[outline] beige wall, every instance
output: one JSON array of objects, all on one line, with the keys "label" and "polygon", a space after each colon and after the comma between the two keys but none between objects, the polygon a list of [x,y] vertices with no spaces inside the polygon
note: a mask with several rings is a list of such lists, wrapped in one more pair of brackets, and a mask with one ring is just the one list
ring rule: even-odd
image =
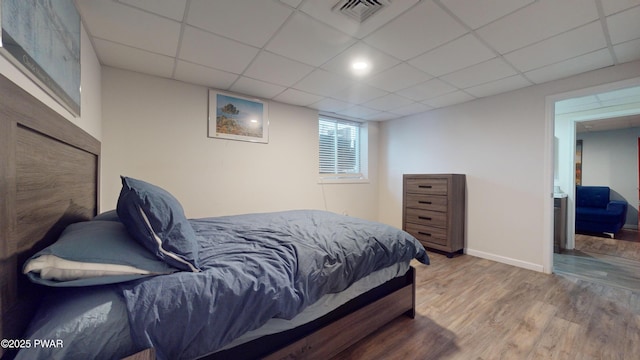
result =
[{"label": "beige wall", "polygon": [[101,68],[84,30],[82,34],[82,117],[72,116],[5,59],[0,56],[0,72],[102,142],[101,191],[101,210],[115,209],[120,184],[118,176],[122,174],[140,178],[165,187],[181,200],[189,217],[197,217],[303,208],[324,209],[401,226],[401,181],[403,173],[467,173],[467,253],[537,270],[543,270],[545,242],[549,237],[543,226],[552,212],[545,194],[552,184],[550,137],[554,127],[546,121],[545,100],[553,95],[640,76],[640,62],[629,63],[580,75],[414,116],[369,126],[369,182],[364,184],[317,184],[317,113],[310,109],[269,102],[270,132],[269,145],[206,138],[207,88],[111,68]]},{"label": "beige wall", "polygon": [[268,144],[207,138],[208,88],[107,67],[102,71],[103,118],[102,181],[101,201],[103,210],[115,208],[121,185],[119,175],[131,176],[154,183],[166,189],[180,200],[188,217],[194,218],[221,215],[309,208],[326,210],[371,219],[377,219],[377,188],[376,176],[378,125],[373,123],[369,128],[372,179],[368,184],[318,184],[317,135],[317,113],[310,109],[273,102],[268,103],[270,127]]},{"label": "beige wall", "polygon": [[633,128],[579,133],[576,138],[583,140],[582,175],[582,184],[589,186],[609,186],[612,192],[610,197],[615,200],[624,200],[628,202],[628,207],[625,228],[638,229],[638,140],[640,136],[640,127]]},{"label": "beige wall", "polygon": [[545,245],[551,235],[544,230],[544,223],[551,220],[552,150],[553,123],[547,121],[546,98],[553,95],[640,76],[640,61],[607,68],[466,103],[384,123],[380,130],[380,144],[381,162],[379,166],[380,193],[379,198],[379,221],[401,227],[402,173],[462,173],[467,175],[467,253],[539,271],[545,271]]}]

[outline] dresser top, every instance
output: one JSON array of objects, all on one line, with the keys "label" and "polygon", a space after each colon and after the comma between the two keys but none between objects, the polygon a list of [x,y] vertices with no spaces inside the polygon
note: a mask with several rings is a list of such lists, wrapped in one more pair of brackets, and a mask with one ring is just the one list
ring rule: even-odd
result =
[{"label": "dresser top", "polygon": [[464,174],[403,174],[403,177],[411,177],[415,178],[422,177],[450,177],[454,176],[459,177],[463,177],[466,175]]}]

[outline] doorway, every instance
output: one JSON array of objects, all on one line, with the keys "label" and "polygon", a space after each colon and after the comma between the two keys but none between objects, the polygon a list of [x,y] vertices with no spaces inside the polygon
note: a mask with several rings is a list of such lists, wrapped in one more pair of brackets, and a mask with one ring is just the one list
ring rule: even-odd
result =
[{"label": "doorway", "polygon": [[[638,184],[640,160],[640,79],[633,79],[624,83],[612,84],[591,89],[585,89],[577,94],[570,94],[554,101],[554,170],[554,194],[558,190],[566,196],[567,212],[566,244],[560,254],[552,253],[553,273],[572,272],[579,277],[593,277],[600,281],[606,282],[614,278],[631,279],[631,283],[622,283],[625,288],[634,287],[640,291],[640,259],[612,256],[623,253],[622,248],[632,249],[637,244],[639,249],[637,230],[631,230],[635,244],[621,243],[615,240],[601,238],[580,234],[576,235],[574,230],[576,170],[576,140],[583,140],[583,151],[592,157],[583,160],[584,185],[605,185],[615,189],[625,188],[623,196],[627,200],[635,218],[633,226],[637,229],[640,188]],[[632,157],[629,171],[632,175],[619,176],[619,170],[605,169],[594,170],[598,163],[596,154],[598,134],[605,134],[610,137],[619,134],[626,134],[632,148],[629,152]],[[612,179],[622,180],[633,179],[632,185],[611,184]],[[614,274],[613,269],[623,269],[623,273]],[[621,249],[615,249],[617,245],[621,245]],[[613,250],[609,254],[605,250]],[[637,278],[629,275],[636,274]]]}]

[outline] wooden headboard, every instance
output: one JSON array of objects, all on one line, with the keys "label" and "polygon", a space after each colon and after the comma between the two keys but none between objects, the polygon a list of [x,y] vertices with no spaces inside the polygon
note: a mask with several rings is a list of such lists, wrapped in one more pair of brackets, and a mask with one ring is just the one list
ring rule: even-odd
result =
[{"label": "wooden headboard", "polygon": [[[2,205],[0,219],[0,339],[18,339],[22,335],[40,300],[44,288],[33,284],[21,273],[22,264],[31,255],[55,241],[63,229],[69,224],[89,219],[96,215],[98,204],[98,179],[100,142],[4,77],[0,74],[0,199]],[[0,356],[6,352],[0,349]]]}]

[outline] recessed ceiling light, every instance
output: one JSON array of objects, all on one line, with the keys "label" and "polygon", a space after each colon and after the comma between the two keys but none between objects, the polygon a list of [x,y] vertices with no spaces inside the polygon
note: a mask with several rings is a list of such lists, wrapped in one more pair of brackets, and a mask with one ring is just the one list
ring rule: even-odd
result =
[{"label": "recessed ceiling light", "polygon": [[368,68],[368,63],[364,61],[356,61],[352,63],[352,68],[355,70],[363,70]]},{"label": "recessed ceiling light", "polygon": [[354,60],[351,64],[351,66],[352,70],[355,75],[360,76],[366,75],[370,71],[371,67],[368,61],[361,59],[357,59],[359,60]]}]

